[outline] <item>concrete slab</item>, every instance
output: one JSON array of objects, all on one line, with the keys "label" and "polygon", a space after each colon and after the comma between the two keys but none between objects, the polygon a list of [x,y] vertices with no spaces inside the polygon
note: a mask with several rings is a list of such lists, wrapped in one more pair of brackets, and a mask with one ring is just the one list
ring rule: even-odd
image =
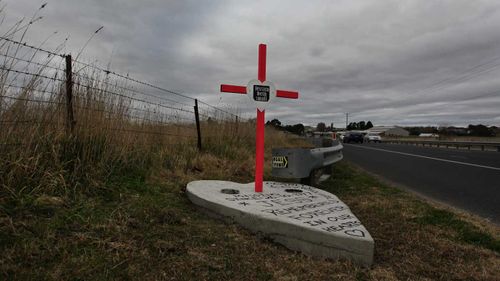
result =
[{"label": "concrete slab", "polygon": [[190,182],[187,186],[187,193],[190,200],[210,214],[214,214],[236,222],[252,231],[261,233],[292,250],[299,251],[308,255],[331,258],[346,258],[365,266],[372,266],[374,251],[374,241],[368,231],[354,215],[346,204],[341,201],[334,195],[322,190],[305,185],[292,183],[264,182],[264,193],[254,193],[254,183],[242,184],[225,181],[204,180]]}]

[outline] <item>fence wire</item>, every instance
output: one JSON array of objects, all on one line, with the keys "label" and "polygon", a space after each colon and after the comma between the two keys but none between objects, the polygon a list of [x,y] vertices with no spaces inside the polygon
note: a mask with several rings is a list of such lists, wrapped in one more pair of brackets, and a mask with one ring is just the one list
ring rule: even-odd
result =
[{"label": "fence wire", "polygon": [[[69,56],[0,36],[0,148],[13,146],[32,145],[40,140],[41,136],[49,134],[89,136],[105,132],[115,143],[122,143],[125,137],[140,142],[146,139],[162,140],[162,143],[183,142],[200,138],[196,125],[197,113],[202,136],[209,137],[215,133],[221,134],[221,128],[234,132],[240,122],[248,121],[230,110],[217,107],[191,97],[185,94],[164,88],[99,66],[95,64],[73,59]],[[219,125],[216,130],[213,124]]]}]

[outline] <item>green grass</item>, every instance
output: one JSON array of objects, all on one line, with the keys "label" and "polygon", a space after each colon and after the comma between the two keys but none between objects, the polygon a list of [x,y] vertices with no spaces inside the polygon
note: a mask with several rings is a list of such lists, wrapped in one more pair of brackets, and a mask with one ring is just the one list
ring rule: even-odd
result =
[{"label": "green grass", "polygon": [[471,244],[486,248],[500,253],[500,240],[493,237],[489,233],[480,230],[472,224],[463,220],[459,219],[456,215],[449,211],[436,209],[432,208],[428,208],[426,214],[415,221],[423,225],[433,225],[452,229],[457,233],[456,237],[457,241]]},{"label": "green grass", "polygon": [[[490,233],[448,211],[437,209],[407,193],[381,183],[372,177],[344,163],[335,167],[333,178],[320,187],[336,194],[347,203],[369,230],[376,242],[375,264],[371,269],[362,268],[345,261],[315,259],[293,252],[262,237],[248,232],[237,225],[212,219],[197,210],[184,195],[185,182],[180,178],[158,177],[154,180],[145,171],[110,177],[97,194],[84,193],[69,199],[62,205],[35,206],[31,200],[10,209],[9,216],[2,216],[0,227],[0,279],[9,280],[397,280],[493,280],[499,274],[498,233]],[[204,165],[192,160],[190,164],[205,171]],[[246,173],[239,181],[251,181],[251,173]],[[208,159],[217,163],[221,160],[207,154]]]},{"label": "green grass", "polygon": [[[363,196],[371,193],[375,195],[391,198],[395,201],[403,200],[407,203],[406,208],[411,208],[416,216],[412,221],[424,226],[429,225],[436,226],[454,233],[454,238],[457,242],[466,243],[482,247],[500,253],[500,239],[494,237],[471,223],[457,217],[453,212],[442,209],[438,209],[422,201],[417,199],[397,188],[389,186],[381,182],[372,176],[361,172],[349,166],[345,166],[341,168],[336,167],[334,171],[335,177],[323,188],[340,196],[351,197]],[[383,215],[383,213],[392,214],[391,210],[380,209],[373,211]],[[374,185],[377,189],[373,190]]]},{"label": "green grass", "polygon": [[187,236],[182,227],[185,223],[186,211],[182,210],[187,204],[184,198],[171,193],[159,185],[146,184],[139,176],[110,183],[109,192],[97,197],[81,197],[75,200],[67,207],[56,207],[50,212],[46,212],[52,207],[47,207],[42,210],[34,208],[25,211],[13,219],[22,221],[29,226],[17,225],[10,231],[2,231],[2,241],[10,241],[2,246],[4,253],[10,252],[9,260],[13,262],[14,270],[3,267],[5,276],[9,280],[27,279],[40,280],[49,278],[58,279],[98,279],[105,280],[109,278],[119,279],[128,278],[130,272],[126,266],[133,263],[147,269],[152,259],[151,254],[157,256],[174,254],[182,248],[182,240],[173,238]]}]

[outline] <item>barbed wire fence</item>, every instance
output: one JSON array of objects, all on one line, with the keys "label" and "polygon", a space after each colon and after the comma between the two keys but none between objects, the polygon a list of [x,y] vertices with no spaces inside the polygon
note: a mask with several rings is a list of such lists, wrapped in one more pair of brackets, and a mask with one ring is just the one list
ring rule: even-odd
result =
[{"label": "barbed wire fence", "polygon": [[230,129],[226,134],[232,134],[238,131],[238,124],[247,120],[234,113],[181,93],[164,88],[81,60],[76,60],[70,55],[60,54],[8,38],[0,36],[0,130],[3,136],[0,140],[0,146],[16,146],[33,144],[38,137],[49,134],[60,134],[84,136],[103,132],[121,132],[114,140],[119,143],[126,136],[131,140],[138,142],[142,140],[156,141],[160,140],[164,143],[193,141],[201,151],[204,138],[221,132],[210,127],[211,123],[225,126],[225,130]]}]

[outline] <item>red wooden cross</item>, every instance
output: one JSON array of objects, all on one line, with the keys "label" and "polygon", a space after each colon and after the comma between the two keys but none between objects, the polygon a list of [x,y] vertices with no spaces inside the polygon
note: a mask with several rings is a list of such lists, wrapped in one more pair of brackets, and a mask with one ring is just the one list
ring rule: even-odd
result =
[{"label": "red wooden cross", "polygon": [[[264,138],[265,116],[265,109],[261,110],[257,107],[257,116],[256,139],[256,153],[255,176],[255,192],[262,192],[263,188],[263,179],[264,157]],[[261,83],[268,82],[266,79],[266,44],[260,44],[258,54],[258,79]],[[225,92],[241,94],[247,94],[247,86],[242,86],[221,84],[221,92]],[[298,92],[294,91],[276,90],[276,97],[293,99],[297,99],[299,94]]]}]

